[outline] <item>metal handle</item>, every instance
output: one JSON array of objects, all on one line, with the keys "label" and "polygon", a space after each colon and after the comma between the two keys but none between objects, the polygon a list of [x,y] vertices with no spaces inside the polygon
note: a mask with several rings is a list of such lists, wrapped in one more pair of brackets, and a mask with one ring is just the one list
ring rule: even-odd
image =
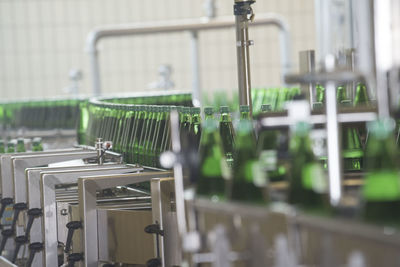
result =
[{"label": "metal handle", "polygon": [[146,267],[159,267],[163,266],[161,264],[161,259],[159,258],[153,258],[149,260],[146,263]]},{"label": "metal handle", "polygon": [[68,228],[68,232],[67,239],[64,251],[69,254],[72,241],[73,234],[76,229],[78,229],[82,228],[82,222],[80,221],[72,221],[68,223],[67,223],[66,227]]},{"label": "metal handle", "polygon": [[5,247],[6,243],[8,239],[9,238],[14,234],[14,230],[12,229],[6,229],[1,232],[2,238],[2,240],[0,246],[0,256],[3,251]]},{"label": "metal handle", "polygon": [[12,223],[11,228],[14,232],[15,229],[17,220],[18,220],[19,214],[21,211],[27,209],[27,204],[25,203],[18,203],[14,204],[14,214]]},{"label": "metal handle", "polygon": [[22,236],[17,236],[15,239],[16,245],[13,256],[12,257],[12,263],[16,263],[15,262],[18,256],[19,251],[22,245],[28,242],[28,238],[24,235]]},{"label": "metal handle", "polygon": [[26,267],[31,267],[36,253],[40,252],[43,248],[43,243],[39,242],[34,242],[29,245],[29,249],[30,251],[28,259],[26,263]]},{"label": "metal handle", "polygon": [[151,234],[156,234],[156,240],[157,258],[161,257],[160,256],[159,241],[159,235],[164,236],[164,230],[161,229],[159,224],[157,221],[155,224],[151,224],[145,227],[144,230],[146,233]]},{"label": "metal handle", "polygon": [[69,255],[67,260],[68,262],[68,267],[73,267],[75,266],[75,262],[77,262],[82,261],[84,257],[83,258],[83,253],[73,253]]},{"label": "metal handle", "polygon": [[32,227],[34,219],[40,216],[42,216],[42,210],[39,208],[31,208],[33,209],[29,209],[27,213],[29,218],[28,221],[26,229],[25,236],[28,237],[30,236],[30,231]]}]

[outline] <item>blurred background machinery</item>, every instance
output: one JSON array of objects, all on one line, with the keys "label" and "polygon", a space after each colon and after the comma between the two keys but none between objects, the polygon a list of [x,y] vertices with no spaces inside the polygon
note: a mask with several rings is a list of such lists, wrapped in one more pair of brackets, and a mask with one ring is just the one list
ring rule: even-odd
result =
[{"label": "blurred background machinery", "polygon": [[1,69],[0,136],[0,266],[204,266],[345,267],[400,266],[400,172],[400,121],[399,117],[400,63],[400,0],[340,0],[262,1],[247,0],[221,1],[147,1],[139,3],[128,1],[14,1],[2,0],[0,4]]}]

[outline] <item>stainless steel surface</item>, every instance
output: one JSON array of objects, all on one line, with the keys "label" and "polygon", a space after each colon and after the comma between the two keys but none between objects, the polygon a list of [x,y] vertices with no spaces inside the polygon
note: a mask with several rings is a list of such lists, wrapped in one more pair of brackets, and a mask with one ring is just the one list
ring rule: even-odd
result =
[{"label": "stainless steel surface", "polygon": [[[48,167],[38,168],[28,168],[26,171],[27,197],[28,203],[28,209],[37,208],[42,208],[41,203],[40,179],[42,173],[44,174],[48,172],[57,171],[66,171],[89,170],[94,168],[99,169],[105,169],[110,167],[106,164],[101,166],[92,164],[92,165],[75,166],[67,167],[62,167],[52,168]],[[42,234],[42,220],[39,218],[34,220],[32,226],[30,234],[30,242],[42,242],[43,239]],[[33,266],[43,266],[43,252],[39,252],[36,256],[33,262]],[[112,165],[115,166],[123,166],[121,165]]]},{"label": "stainless steel surface", "polygon": [[192,31],[191,34],[191,61],[192,67],[191,65],[192,71],[192,103],[194,107],[201,107],[201,97],[202,99],[201,92],[201,84],[200,67],[199,46],[199,35],[197,31]]},{"label": "stainless steel surface", "polygon": [[[339,113],[337,118],[339,123],[349,123],[364,122],[373,121],[378,118],[377,113],[373,112],[357,112],[353,113]],[[267,117],[261,118],[260,123],[263,127],[283,127],[293,125],[294,123],[293,119],[288,116],[279,116],[275,117]],[[309,118],[309,123],[314,124],[312,125],[325,124],[327,121],[326,116],[324,113],[319,115],[311,115]]]},{"label": "stainless steel surface", "polygon": [[378,113],[380,118],[389,117],[390,115],[390,108],[387,73],[394,67],[393,57],[394,57],[392,45],[392,24],[391,15],[392,1],[390,0],[382,1],[374,0],[374,36],[375,52],[376,74],[375,76],[376,80],[376,85],[378,108]]},{"label": "stainless steel surface", "polygon": [[4,257],[2,256],[0,256],[0,267],[16,267],[18,266],[12,263]]},{"label": "stainless steel surface", "polygon": [[97,154],[97,158],[99,165],[102,165],[103,163],[103,156],[102,158],[103,150],[103,145],[102,138],[97,138],[96,142],[95,147]]},{"label": "stainless steel surface", "polygon": [[[5,154],[0,156],[1,175],[1,186],[2,198],[9,197],[13,197],[14,190],[13,177],[13,173],[11,161],[12,161],[12,157],[22,155],[19,153],[12,153],[8,154]],[[72,148],[74,149],[68,148],[70,149],[53,150],[49,151],[35,152],[25,152],[24,155],[40,155],[60,153],[66,153],[82,151],[82,148]]]},{"label": "stainless steel surface", "polygon": [[100,208],[97,211],[98,242],[99,256],[99,261],[114,262],[118,262],[126,264],[136,264],[145,265],[146,261],[152,258],[156,257],[155,251],[155,247],[152,234],[145,233],[144,228],[152,223],[152,213],[150,209],[146,210],[112,210]]},{"label": "stainless steel surface", "polygon": [[[186,216],[184,198],[183,172],[182,164],[178,160],[173,163],[174,176],[175,180],[175,196],[177,219],[177,225],[179,233],[182,238],[186,234],[187,230],[186,220]],[[175,110],[170,113],[171,135],[172,152],[177,156],[181,151],[180,137],[179,128],[179,113]]]},{"label": "stainless steel surface", "polygon": [[[304,51],[300,51],[299,54],[299,70],[300,74],[310,73],[314,73],[315,71],[315,51],[313,50],[308,50]],[[309,99],[310,106],[312,107],[313,103],[316,102],[316,96],[314,88],[315,88],[315,84],[311,83],[307,84],[301,84],[301,91],[307,95],[307,99]]]},{"label": "stainless steel surface", "polygon": [[85,254],[84,263],[86,267],[97,267],[99,258],[98,241],[97,216],[96,197],[96,191],[99,190],[119,186],[144,182],[148,181],[149,182],[154,178],[172,177],[174,175],[169,171],[164,172],[150,172],[130,174],[110,175],[105,175],[81,177],[78,180],[79,195],[80,215],[80,219],[83,223],[83,234],[84,256]]},{"label": "stainless steel surface", "polygon": [[[215,18],[211,20],[207,18],[189,19],[174,21],[169,21],[149,23],[126,24],[105,26],[94,29],[88,34],[86,42],[87,50],[90,56],[91,71],[93,86],[93,95],[101,95],[101,86],[99,64],[98,58],[99,54],[97,47],[99,40],[106,38],[127,36],[132,35],[156,34],[188,31],[193,33],[208,30],[231,28],[235,26],[235,22],[232,16]],[[290,40],[288,24],[284,18],[276,14],[271,13],[257,14],[257,19],[250,26],[270,25],[277,27],[280,33],[281,53],[281,60],[282,78],[286,74],[291,66],[290,51]],[[193,77],[194,79],[199,75],[195,72],[198,68],[193,68]],[[201,99],[194,99],[196,104]],[[199,84],[192,89],[200,88]],[[201,95],[199,92],[194,95]],[[195,84],[195,79],[192,83]]]},{"label": "stainless steel surface", "polygon": [[113,167],[115,166],[110,166],[106,169],[102,168],[94,168],[91,170],[63,171],[55,171],[41,174],[41,193],[42,197],[41,202],[41,206],[43,210],[42,225],[45,258],[45,266],[57,266],[57,246],[58,242],[57,235],[57,231],[53,231],[57,226],[57,221],[56,198],[55,187],[56,185],[77,183],[78,178],[83,175],[89,175],[101,172],[103,174],[117,174],[138,171],[141,169],[124,166]]},{"label": "stainless steel surface", "polygon": [[162,266],[181,266],[182,262],[182,253],[181,242],[177,227],[177,222],[175,200],[175,195],[174,178],[164,178],[162,179],[152,179],[151,183],[152,201],[152,211],[153,223],[160,225],[161,230],[164,230],[164,236],[159,236],[160,255],[162,262]]},{"label": "stainless steel surface", "polygon": [[301,83],[306,83],[304,84],[313,83],[318,83],[323,84],[327,81],[339,82],[343,83],[363,80],[366,78],[360,73],[348,71],[344,71],[336,70],[338,71],[326,72],[317,73],[301,74],[290,74],[285,76],[285,81],[292,84]]},{"label": "stainless steel surface", "polygon": [[[250,61],[249,46],[252,45],[252,41],[249,38],[248,30],[248,26],[250,21],[250,15],[246,14],[242,15],[235,15],[236,33],[237,66],[238,75],[239,105],[246,105],[250,106],[250,113],[252,113],[251,88],[251,82]],[[251,9],[250,4],[249,7]]]},{"label": "stainless steel surface", "polygon": [[[326,130],[328,134],[327,137],[328,166],[329,180],[329,190],[330,202],[332,206],[338,206],[340,202],[342,195],[342,173],[341,146],[339,134],[339,125],[337,115],[338,112],[336,96],[336,84],[332,81],[328,81],[325,86],[326,88]],[[326,71],[333,71],[335,67],[335,59],[333,55],[328,55],[326,58],[326,63],[325,67]]]},{"label": "stainless steel surface", "polygon": [[[235,262],[235,266],[276,266],[283,267],[318,266],[322,267],[349,266],[382,266],[387,267],[400,266],[400,257],[398,253],[400,246],[400,233],[398,229],[367,224],[361,221],[355,220],[313,215],[301,212],[283,204],[264,206],[255,206],[250,204],[230,203],[217,203],[201,198],[194,201],[193,206],[197,213],[200,226],[199,230],[207,239],[206,247],[199,253],[193,254],[192,258],[201,259],[200,263],[206,261],[211,262],[216,259],[212,255],[213,243],[217,242],[212,237],[218,228],[224,227],[227,236],[230,248],[229,254],[235,254],[243,259],[239,261],[233,257],[226,257],[224,261]],[[364,265],[358,265],[350,264],[356,251],[363,260]],[[256,246],[246,240],[259,239]],[[256,265],[252,265],[252,259],[257,259]]]}]

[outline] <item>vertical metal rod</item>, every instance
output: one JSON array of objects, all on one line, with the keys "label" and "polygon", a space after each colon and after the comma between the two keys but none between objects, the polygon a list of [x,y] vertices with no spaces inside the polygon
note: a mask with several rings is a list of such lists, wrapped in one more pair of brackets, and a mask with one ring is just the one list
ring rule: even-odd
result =
[{"label": "vertical metal rod", "polygon": [[380,118],[390,116],[390,105],[388,93],[388,82],[387,73],[392,67],[393,62],[391,32],[391,0],[374,0],[374,23],[375,43],[376,77],[376,88],[378,107],[378,114]]},{"label": "vertical metal rod", "polygon": [[[187,233],[186,218],[184,198],[183,172],[182,165],[179,160],[175,162],[173,169],[174,171],[175,199],[178,231],[181,237]],[[171,134],[172,150],[177,156],[181,152],[181,148],[179,130],[179,116],[178,111],[174,110],[170,112]]]},{"label": "vertical metal rod", "polygon": [[238,78],[239,100],[240,105],[250,105],[250,112],[252,111],[251,92],[250,62],[249,48],[250,42],[248,35],[248,22],[247,15],[236,15],[236,36],[237,56]]},{"label": "vertical metal rod", "polygon": [[326,85],[326,115],[327,119],[326,126],[328,134],[327,140],[328,150],[328,161],[329,183],[329,189],[330,201],[332,206],[337,206],[340,201],[342,193],[341,182],[342,181],[341,176],[342,172],[341,171],[340,145],[339,138],[339,127],[337,117],[336,89],[334,82],[328,82]]},{"label": "vertical metal rod", "polygon": [[198,36],[198,32],[196,31],[192,31],[191,34],[191,49],[192,71],[192,98],[193,106],[197,107],[201,107],[200,82],[200,68],[199,63],[200,65],[199,53]]},{"label": "vertical metal rod", "polygon": [[90,63],[92,76],[93,88],[93,95],[96,96],[100,96],[101,94],[101,89],[100,74],[100,70],[98,56],[98,52],[96,47],[93,47],[91,51],[89,51],[90,55]]},{"label": "vertical metal rod", "polygon": [[[304,51],[300,51],[299,54],[299,67],[300,73],[308,73],[315,72],[315,51],[313,50],[306,50]],[[309,103],[310,101],[310,105],[312,108],[313,103],[316,102],[316,96],[315,89],[314,91],[315,86],[312,82],[308,84],[302,84],[301,87],[302,92],[308,95]]]},{"label": "vertical metal rod", "polygon": [[[330,200],[331,206],[337,206],[340,202],[342,194],[342,188],[341,184],[342,180],[341,155],[341,151],[339,131],[339,127],[337,115],[338,111],[337,108],[336,91],[336,87],[334,82],[326,82],[326,127],[328,134],[327,138],[328,156],[329,189]],[[325,68],[327,72],[333,71],[335,67],[335,58],[333,54],[328,54],[325,58]]]}]

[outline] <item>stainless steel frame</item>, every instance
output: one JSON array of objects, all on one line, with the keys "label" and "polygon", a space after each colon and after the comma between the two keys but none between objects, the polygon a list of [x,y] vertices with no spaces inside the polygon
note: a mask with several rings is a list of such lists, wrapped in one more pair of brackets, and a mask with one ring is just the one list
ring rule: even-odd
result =
[{"label": "stainless steel frame", "polygon": [[[191,40],[192,50],[192,73],[193,71],[192,92],[193,104],[199,107],[201,102],[200,87],[199,61],[198,42],[198,32],[202,31],[229,28],[235,27],[235,19],[231,16],[212,19],[203,18],[172,21],[166,21],[154,23],[143,23],[115,25],[104,26],[93,30],[87,35],[86,45],[90,58],[91,69],[93,85],[93,94],[96,96],[101,95],[101,88],[99,64],[97,44],[100,40],[105,38],[138,35],[181,32],[187,31],[191,33],[192,41]],[[291,66],[289,29],[288,24],[284,18],[277,14],[269,13],[257,15],[257,19],[248,26],[254,26],[269,25],[277,27],[280,32],[281,54],[281,63],[282,81],[284,81],[283,77],[287,74]]]},{"label": "stainless steel frame", "polygon": [[12,167],[12,157],[24,155],[24,156],[35,155],[57,154],[66,153],[81,152],[84,150],[81,148],[72,148],[70,149],[64,149],[47,151],[37,152],[26,152],[23,154],[19,153],[15,153],[5,154],[0,156],[1,176],[0,183],[1,181],[1,192],[5,191],[2,195],[2,198],[8,197],[12,197],[14,192],[14,187],[12,179],[13,172]]},{"label": "stainless steel frame", "polygon": [[84,258],[84,265],[87,267],[97,267],[99,257],[97,216],[96,197],[96,191],[99,190],[113,187],[150,181],[154,178],[174,177],[172,171],[166,171],[164,172],[148,172],[132,174],[108,175],[92,176],[80,177],[78,180],[79,200],[80,218],[83,223],[83,236]]},{"label": "stainless steel frame", "polygon": [[[27,195],[28,209],[38,208],[41,209],[41,195],[40,182],[41,174],[47,173],[53,171],[76,171],[81,170],[81,171],[93,169],[106,169],[110,167],[116,167],[124,165],[111,164],[101,165],[93,164],[85,165],[65,167],[59,167],[27,168],[26,173]],[[35,219],[33,222],[29,238],[31,243],[36,242],[43,242],[42,225],[42,219]],[[42,252],[38,252],[33,261],[32,266],[43,266],[43,257]]]},{"label": "stainless steel frame", "polygon": [[[83,175],[94,175],[99,172],[105,175],[117,175],[123,173],[134,172],[138,172],[142,170],[141,168],[134,168],[127,166],[109,166],[109,168],[103,168],[88,170],[64,171],[56,171],[41,174],[41,196],[42,194],[41,204],[43,211],[42,224],[44,236],[44,240],[45,266],[57,266],[58,262],[57,253],[57,246],[58,242],[57,233],[57,215],[56,196],[55,187],[56,185],[77,183],[79,177]],[[91,224],[90,227],[94,227]]]}]

